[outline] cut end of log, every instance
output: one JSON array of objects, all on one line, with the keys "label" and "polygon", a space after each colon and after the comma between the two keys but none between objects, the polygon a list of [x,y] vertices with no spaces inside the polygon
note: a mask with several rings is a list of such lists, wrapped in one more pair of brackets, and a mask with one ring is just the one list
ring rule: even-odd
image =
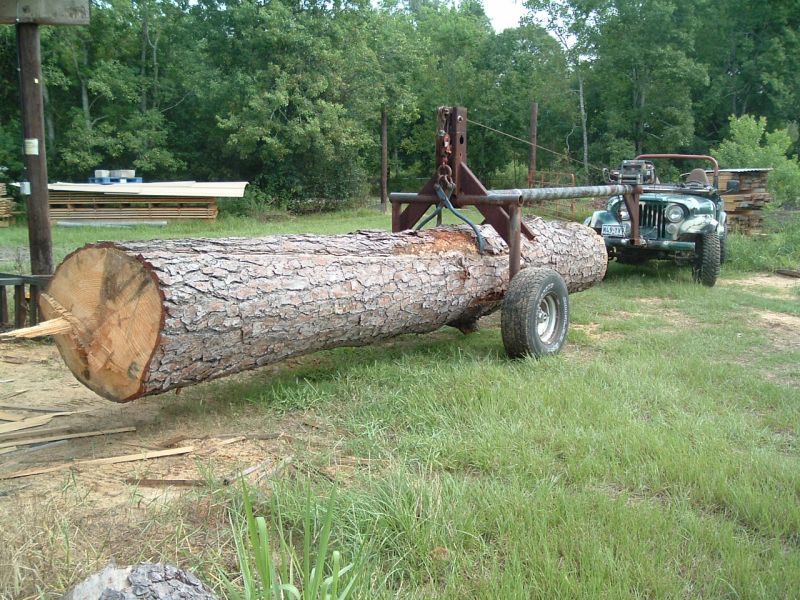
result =
[{"label": "cut end of log", "polygon": [[19,338],[28,339],[67,333],[72,331],[72,324],[66,319],[62,317],[58,317],[40,323],[35,326],[16,330],[1,334],[0,337],[7,338]]},{"label": "cut end of log", "polygon": [[52,335],[67,366],[82,383],[103,397],[119,402],[133,399],[140,394],[141,380],[157,344],[164,311],[160,290],[147,264],[110,245],[99,245],[84,248],[68,256],[58,268],[47,291],[40,299],[40,310],[49,320],[59,330],[39,335]]}]

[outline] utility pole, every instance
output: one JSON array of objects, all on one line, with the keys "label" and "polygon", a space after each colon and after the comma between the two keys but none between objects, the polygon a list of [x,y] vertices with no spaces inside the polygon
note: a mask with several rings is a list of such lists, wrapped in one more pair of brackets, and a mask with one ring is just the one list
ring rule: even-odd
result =
[{"label": "utility pole", "polygon": [[388,114],[387,107],[384,105],[381,110],[381,132],[380,136],[381,142],[380,181],[380,203],[382,212],[386,214],[388,203],[388,176],[389,172],[388,157]]},{"label": "utility pole", "polygon": [[53,274],[52,242],[49,218],[48,181],[45,142],[39,26],[35,23],[20,23],[16,25],[19,61],[19,75],[24,141],[24,159],[30,186],[30,194],[26,196],[31,270],[32,274]]},{"label": "utility pole", "polygon": [[530,138],[531,147],[530,148],[530,153],[528,173],[528,188],[533,188],[536,171],[537,148],[538,126],[538,103],[534,100],[531,105]]},{"label": "utility pole", "polygon": [[31,267],[32,274],[39,275],[53,274],[52,241],[49,218],[48,181],[45,143],[40,41],[39,25],[89,25],[89,0],[0,0],[0,24],[14,24],[16,28],[19,63],[19,79],[24,139],[23,146],[24,160],[30,185],[30,193],[26,195]]}]

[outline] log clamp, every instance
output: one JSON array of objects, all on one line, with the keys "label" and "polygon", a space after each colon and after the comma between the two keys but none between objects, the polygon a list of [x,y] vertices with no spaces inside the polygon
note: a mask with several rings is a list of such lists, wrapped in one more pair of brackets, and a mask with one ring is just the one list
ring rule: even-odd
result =
[{"label": "log clamp", "polygon": [[[475,235],[479,253],[484,253],[485,241],[478,226],[459,210],[467,206],[475,206],[484,218],[484,223],[491,225],[509,246],[511,278],[519,271],[521,255],[521,235],[533,240],[534,234],[521,220],[522,197],[517,190],[489,192],[467,165],[467,109],[462,107],[439,107],[437,118],[436,157],[436,171],[418,193],[391,193],[390,198],[392,205],[392,231],[397,232],[410,229],[419,229],[435,218],[437,225],[441,224],[442,214],[446,210],[471,227]],[[423,218],[431,207],[436,207],[429,217]]]}]

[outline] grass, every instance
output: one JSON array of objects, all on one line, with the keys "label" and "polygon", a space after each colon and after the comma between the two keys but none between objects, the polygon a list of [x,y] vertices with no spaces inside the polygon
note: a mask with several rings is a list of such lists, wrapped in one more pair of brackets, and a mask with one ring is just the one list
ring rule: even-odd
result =
[{"label": "grass", "polygon": [[800,269],[800,211],[787,211],[773,210],[767,212],[767,227],[768,235],[749,236],[733,234],[730,241],[731,268],[742,271],[773,271],[779,269]]},{"label": "grass", "polygon": [[[613,264],[604,283],[572,297],[571,331],[563,354],[541,361],[505,359],[496,323],[468,336],[446,329],[428,336],[408,336],[382,345],[317,353],[311,361],[185,390],[173,416],[188,421],[227,421],[247,411],[270,425],[299,414],[314,414],[336,431],[336,441],[325,448],[296,447],[308,467],[271,487],[273,501],[265,498],[255,509],[301,539],[307,528],[306,486],[310,485],[322,514],[333,484],[321,473],[342,455],[362,457],[367,467],[338,472],[336,509],[330,532],[330,550],[340,552],[343,565],[360,558],[353,598],[795,598],[800,590],[800,349],[800,305],[795,294],[731,284],[751,263],[735,257],[713,290],[692,283],[689,269],[660,264],[639,268]],[[229,489],[212,485],[171,504],[114,515],[120,526],[103,531],[89,507],[67,513],[65,506],[81,504],[70,483],[55,512],[20,517],[20,532],[5,532],[0,564],[22,565],[14,598],[50,597],[112,555],[120,562],[161,557],[196,570],[210,582],[221,567],[237,575],[235,544],[224,514],[241,503]],[[359,216],[334,216],[279,224],[297,230],[333,231],[385,224],[385,217],[373,215],[363,225]],[[779,328],[760,315],[781,315],[790,324]],[[732,256],[746,246],[731,244]]]}]

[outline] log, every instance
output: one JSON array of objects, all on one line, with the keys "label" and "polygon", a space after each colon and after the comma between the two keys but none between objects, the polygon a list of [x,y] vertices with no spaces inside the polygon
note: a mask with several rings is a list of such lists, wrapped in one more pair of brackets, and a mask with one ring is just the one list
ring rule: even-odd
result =
[{"label": "log", "polygon": [[[481,227],[487,244],[484,255],[478,255],[473,234],[467,227],[444,227],[416,232],[363,231],[339,236],[295,235],[248,238],[107,242],[89,245],[70,254],[58,268],[40,302],[43,318],[69,324],[69,331],[53,336],[64,360],[77,379],[103,397],[121,403],[320,350],[373,343],[399,334],[432,332],[447,323],[468,330],[477,318],[498,308],[508,284],[508,247],[490,226]],[[525,220],[536,236],[535,241],[522,240],[523,267],[544,265],[562,274],[571,293],[584,289],[603,279],[608,259],[603,241],[593,230],[576,223],[547,222],[537,218]],[[58,323],[46,325],[50,331],[63,331]]]}]

